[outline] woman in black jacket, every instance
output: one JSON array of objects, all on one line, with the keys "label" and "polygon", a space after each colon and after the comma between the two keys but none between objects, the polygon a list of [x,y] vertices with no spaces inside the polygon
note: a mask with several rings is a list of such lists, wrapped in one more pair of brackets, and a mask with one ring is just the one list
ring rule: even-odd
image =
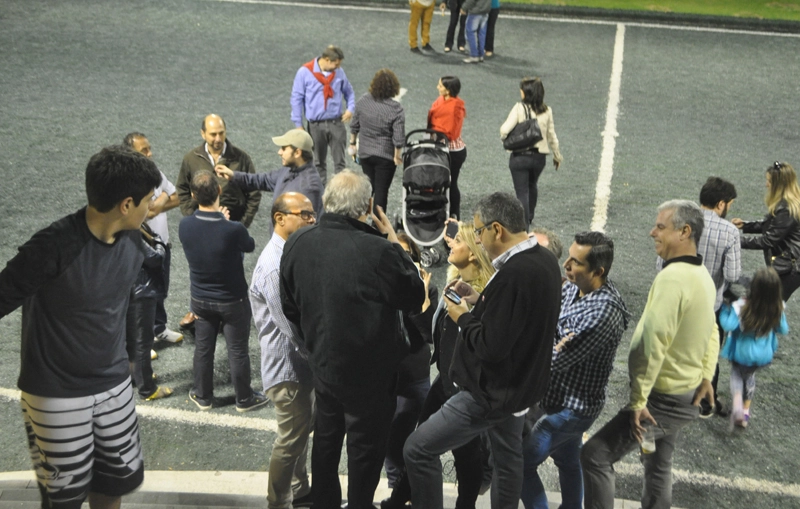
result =
[{"label": "woman in black jacket", "polygon": [[763,221],[745,222],[735,217],[731,222],[745,233],[752,233],[761,235],[750,237],[741,236],[741,245],[743,249],[763,249],[766,264],[773,267],[780,276],[783,289],[783,300],[787,301],[795,290],[800,286],[800,274],[796,263],[800,258],[800,188],[795,171],[788,163],[776,162],[766,170],[767,193],[765,199],[768,211]]},{"label": "woman in black jacket", "polygon": [[[435,306],[429,306],[416,323],[422,323],[424,318],[433,332],[434,351],[431,363],[435,363],[439,373],[433,382],[419,414],[419,423],[423,422],[440,409],[449,398],[458,390],[449,378],[448,374],[459,330],[458,326],[449,318],[443,299]],[[447,276],[448,282],[459,278],[468,283],[478,292],[482,292],[495,270],[485,251],[476,243],[473,223],[459,223],[459,230],[454,239],[446,238],[450,249],[448,260],[450,264]],[[458,487],[458,497],[455,505],[456,509],[474,509],[481,485],[483,474],[480,440],[477,438],[467,444],[453,451]],[[404,508],[411,497],[411,488],[407,477],[404,473],[394,486],[391,497],[382,501],[381,509],[397,509]]]},{"label": "woman in black jacket", "polygon": [[141,227],[142,245],[145,255],[145,259],[132,289],[126,319],[127,348],[131,365],[132,377],[142,400],[149,401],[169,397],[173,393],[169,387],[159,386],[155,383],[151,362],[151,353],[154,342],[155,311],[157,299],[166,297],[166,287],[164,274],[164,259],[166,246],[158,235],[144,223]]}]

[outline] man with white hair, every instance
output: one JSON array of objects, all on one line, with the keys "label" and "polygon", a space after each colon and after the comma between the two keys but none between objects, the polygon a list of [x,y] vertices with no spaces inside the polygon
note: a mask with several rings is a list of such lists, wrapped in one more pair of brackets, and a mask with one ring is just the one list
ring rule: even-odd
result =
[{"label": "man with white hair", "polygon": [[284,315],[298,330],[299,339],[308,351],[317,405],[312,450],[313,504],[316,509],[339,509],[342,499],[338,471],[343,439],[347,434],[348,504],[351,509],[371,507],[383,463],[390,425],[395,409],[396,370],[409,349],[402,331],[401,311],[419,311],[425,299],[424,284],[415,265],[399,243],[390,221],[378,206],[372,217],[374,227],[365,223],[372,210],[372,186],[365,175],[344,169],[330,180],[323,196],[324,214],[318,224],[297,231],[286,242],[280,267],[280,285]]},{"label": "man with white hair", "polygon": [[699,205],[687,200],[672,200],[659,205],[656,223],[649,235],[654,239],[656,252],[666,262],[652,284],[645,308],[631,340],[628,367],[631,388],[629,403],[584,445],[581,454],[581,463],[584,474],[584,505],[587,509],[614,508],[614,464],[643,443],[645,432],[654,440],[655,448],[642,446],[642,462],[644,466],[644,484],[641,502],[643,509],[668,509],[672,498],[671,477],[672,455],[681,429],[698,417],[700,401],[704,398],[713,404],[713,389],[711,383],[719,351],[714,310],[716,287],[696,250],[704,228],[704,217]]}]

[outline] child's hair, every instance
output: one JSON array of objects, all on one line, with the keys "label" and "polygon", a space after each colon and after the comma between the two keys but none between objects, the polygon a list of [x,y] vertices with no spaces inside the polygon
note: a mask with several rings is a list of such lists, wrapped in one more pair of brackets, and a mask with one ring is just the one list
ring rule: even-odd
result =
[{"label": "child's hair", "polygon": [[765,267],[756,272],[751,282],[748,297],[740,313],[742,332],[752,332],[757,336],[766,335],[780,324],[783,308],[781,279],[772,267]]}]

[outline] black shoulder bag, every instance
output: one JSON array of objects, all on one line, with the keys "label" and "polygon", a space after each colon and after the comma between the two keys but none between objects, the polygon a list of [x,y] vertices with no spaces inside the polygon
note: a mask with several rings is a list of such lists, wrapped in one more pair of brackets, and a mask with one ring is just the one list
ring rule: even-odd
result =
[{"label": "black shoulder bag", "polygon": [[514,151],[518,151],[531,148],[537,143],[543,139],[539,125],[535,115],[531,118],[530,106],[522,102],[526,115],[526,120],[517,124],[503,141],[503,145],[506,150]]}]

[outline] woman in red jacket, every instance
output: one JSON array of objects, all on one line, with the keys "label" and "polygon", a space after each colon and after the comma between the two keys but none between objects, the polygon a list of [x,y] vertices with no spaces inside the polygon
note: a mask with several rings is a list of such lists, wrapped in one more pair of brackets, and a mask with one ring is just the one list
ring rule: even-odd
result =
[{"label": "woman in red jacket", "polygon": [[439,81],[437,87],[439,96],[432,105],[428,113],[428,129],[436,130],[445,134],[449,141],[451,185],[450,190],[450,214],[457,219],[460,217],[460,205],[461,197],[458,182],[460,170],[467,157],[466,147],[461,137],[461,131],[466,112],[463,100],[458,97],[461,87],[459,78],[454,76],[444,76]]}]

